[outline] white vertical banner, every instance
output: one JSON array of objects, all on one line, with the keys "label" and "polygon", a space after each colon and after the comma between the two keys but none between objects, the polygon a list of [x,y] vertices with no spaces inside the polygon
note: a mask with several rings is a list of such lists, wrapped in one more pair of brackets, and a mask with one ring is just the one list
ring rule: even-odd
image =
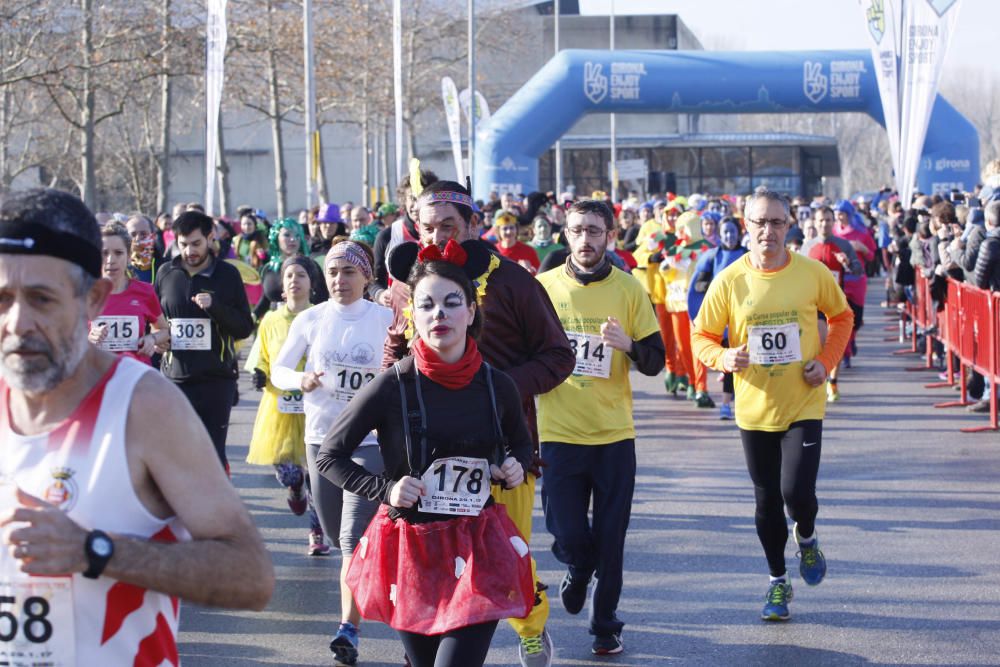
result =
[{"label": "white vertical banner", "polygon": [[460,130],[460,119],[461,111],[458,90],[453,80],[449,77],[442,77],[442,95],[456,169],[458,183],[464,183],[465,177],[463,165]]},{"label": "white vertical banner", "polygon": [[482,93],[477,90],[475,92],[477,125],[482,122],[488,121],[491,117],[491,113],[487,102]]},{"label": "white vertical banner", "polygon": [[206,101],[205,197],[204,204],[206,212],[211,216],[214,212],[214,206],[216,162],[218,157],[218,138],[219,118],[224,79],[224,58],[227,39],[226,10],[227,0],[207,0],[206,51],[206,69],[205,73]]},{"label": "white vertical banner", "polygon": [[900,146],[900,164],[902,175],[901,195],[906,202],[915,186],[928,124],[937,92],[942,67],[949,42],[957,21],[961,0],[905,0],[903,4],[901,37],[902,45],[900,93],[901,97]]},{"label": "white vertical banner", "polygon": [[862,0],[861,7],[864,12],[874,67],[881,99],[884,118],[895,176],[897,189],[902,193],[902,174],[899,157],[900,135],[899,74],[901,12],[900,3],[906,0]]},{"label": "white vertical banner", "polygon": [[[484,96],[477,90],[475,93],[475,105],[474,109],[476,124],[478,125],[486,121],[490,118],[490,111],[488,105]],[[471,124],[473,111],[472,100],[472,96],[469,89],[465,88],[459,94],[459,100],[461,109],[465,117],[467,122]]]}]

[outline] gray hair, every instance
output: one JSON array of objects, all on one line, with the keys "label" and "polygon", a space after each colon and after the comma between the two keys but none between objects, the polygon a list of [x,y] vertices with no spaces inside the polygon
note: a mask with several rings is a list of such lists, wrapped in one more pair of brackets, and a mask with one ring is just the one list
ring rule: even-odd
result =
[{"label": "gray hair", "polygon": [[768,202],[776,202],[781,204],[786,218],[790,216],[790,207],[788,199],[784,194],[769,189],[765,186],[760,186],[747,198],[744,209],[744,217],[746,220],[749,216],[749,212],[756,202],[762,199]]},{"label": "gray hair", "polygon": [[1000,200],[994,200],[987,204],[984,211],[985,222],[992,227],[1000,226]]}]

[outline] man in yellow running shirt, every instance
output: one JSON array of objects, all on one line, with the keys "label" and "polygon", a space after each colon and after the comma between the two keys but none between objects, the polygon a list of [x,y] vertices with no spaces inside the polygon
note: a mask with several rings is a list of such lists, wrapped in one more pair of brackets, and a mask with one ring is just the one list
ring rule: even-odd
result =
[{"label": "man in yellow running shirt", "polygon": [[[734,373],[737,418],[748,469],[755,488],[757,532],[770,569],[770,581],[762,618],[773,622],[790,619],[788,606],[793,590],[786,573],[784,552],[788,537],[784,505],[795,522],[794,533],[799,549],[801,575],[808,585],[819,585],[826,573],[826,561],[819,547],[814,525],[818,508],[815,487],[819,464],[826,397],[823,387],[830,370],[836,367],[850,336],[854,315],[832,273],[820,262],[785,250],[785,238],[790,222],[789,205],[783,195],[759,187],[745,204],[744,217],[749,235],[749,252],[724,270],[711,284],[696,320],[692,344],[699,359],[713,369]],[[817,312],[825,313],[830,327],[825,345],[821,344],[817,323]],[[729,348],[721,347],[722,334],[728,326]]]}]

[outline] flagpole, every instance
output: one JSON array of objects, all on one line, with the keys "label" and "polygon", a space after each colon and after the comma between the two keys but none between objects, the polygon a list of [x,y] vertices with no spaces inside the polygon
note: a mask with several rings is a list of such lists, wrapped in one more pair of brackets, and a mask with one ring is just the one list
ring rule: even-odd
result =
[{"label": "flagpole", "polygon": [[[563,190],[563,173],[562,154],[561,139],[557,139],[555,146],[555,186],[557,199]],[[560,0],[554,0],[554,9],[555,13],[554,22],[554,53],[558,55],[560,48],[559,40],[560,36]]]},{"label": "flagpole", "polygon": [[311,16],[312,0],[303,0],[303,25],[305,118],[306,196],[306,209],[311,209],[316,199],[316,174],[318,165],[315,157],[316,136],[316,119],[312,25]]},{"label": "flagpole", "polygon": [[[616,115],[612,112],[610,115],[610,124],[611,144],[610,148],[611,166],[611,195],[612,203],[617,203],[618,199],[617,188],[618,183],[616,159]],[[615,1],[611,0],[610,21],[610,48],[613,58],[613,52],[615,49]]]},{"label": "flagpole", "polygon": [[[475,105],[476,77],[475,44],[475,0],[468,0],[468,75],[470,95],[470,105]],[[468,166],[467,173],[471,180],[475,180],[475,149],[476,115],[474,110],[469,114],[468,147]]]}]

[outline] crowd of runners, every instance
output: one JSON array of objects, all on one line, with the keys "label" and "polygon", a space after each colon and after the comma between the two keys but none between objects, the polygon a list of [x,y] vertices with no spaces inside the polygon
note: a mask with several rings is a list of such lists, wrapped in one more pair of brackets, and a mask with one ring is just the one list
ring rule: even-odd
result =
[{"label": "crowd of runners", "polygon": [[[713,418],[735,421],[753,488],[754,516],[768,574],[761,619],[789,620],[792,585],[785,560],[790,516],[800,577],[811,587],[823,581],[827,564],[818,542],[816,485],[826,404],[839,399],[841,374],[855,356],[869,279],[885,281],[887,303],[912,298],[913,273],[962,275],[993,289],[1000,287],[1000,168],[987,172],[983,191],[916,197],[905,203],[888,190],[849,200],[790,198],[762,187],[746,196],[628,196],[614,205],[604,192],[503,194],[476,200],[465,186],[413,166],[391,202],[372,207],[329,203],[290,219],[270,221],[263,212],[243,206],[235,220],[210,217],[195,203],[156,216],[92,213],[74,196],[53,190],[14,192],[0,201],[0,522],[7,548],[0,552],[0,657],[56,664],[176,664],[179,601],[261,610],[273,594],[274,572],[257,530],[230,482],[226,444],[231,408],[242,400],[259,402],[246,462],[272,469],[290,512],[308,518],[307,558],[340,552],[340,620],[329,646],[339,664],[363,662],[362,622],[386,623],[398,632],[405,661],[416,667],[483,664],[501,619],[515,631],[521,665],[549,666],[555,650],[546,626],[551,594],[574,616],[588,606],[594,655],[622,653],[624,620],[618,615],[637,461],[630,372],[663,377],[664,401],[684,400]],[[537,485],[554,556],[567,568],[560,582],[541,582],[529,549]],[[260,398],[238,395],[240,372],[249,374]]]}]

